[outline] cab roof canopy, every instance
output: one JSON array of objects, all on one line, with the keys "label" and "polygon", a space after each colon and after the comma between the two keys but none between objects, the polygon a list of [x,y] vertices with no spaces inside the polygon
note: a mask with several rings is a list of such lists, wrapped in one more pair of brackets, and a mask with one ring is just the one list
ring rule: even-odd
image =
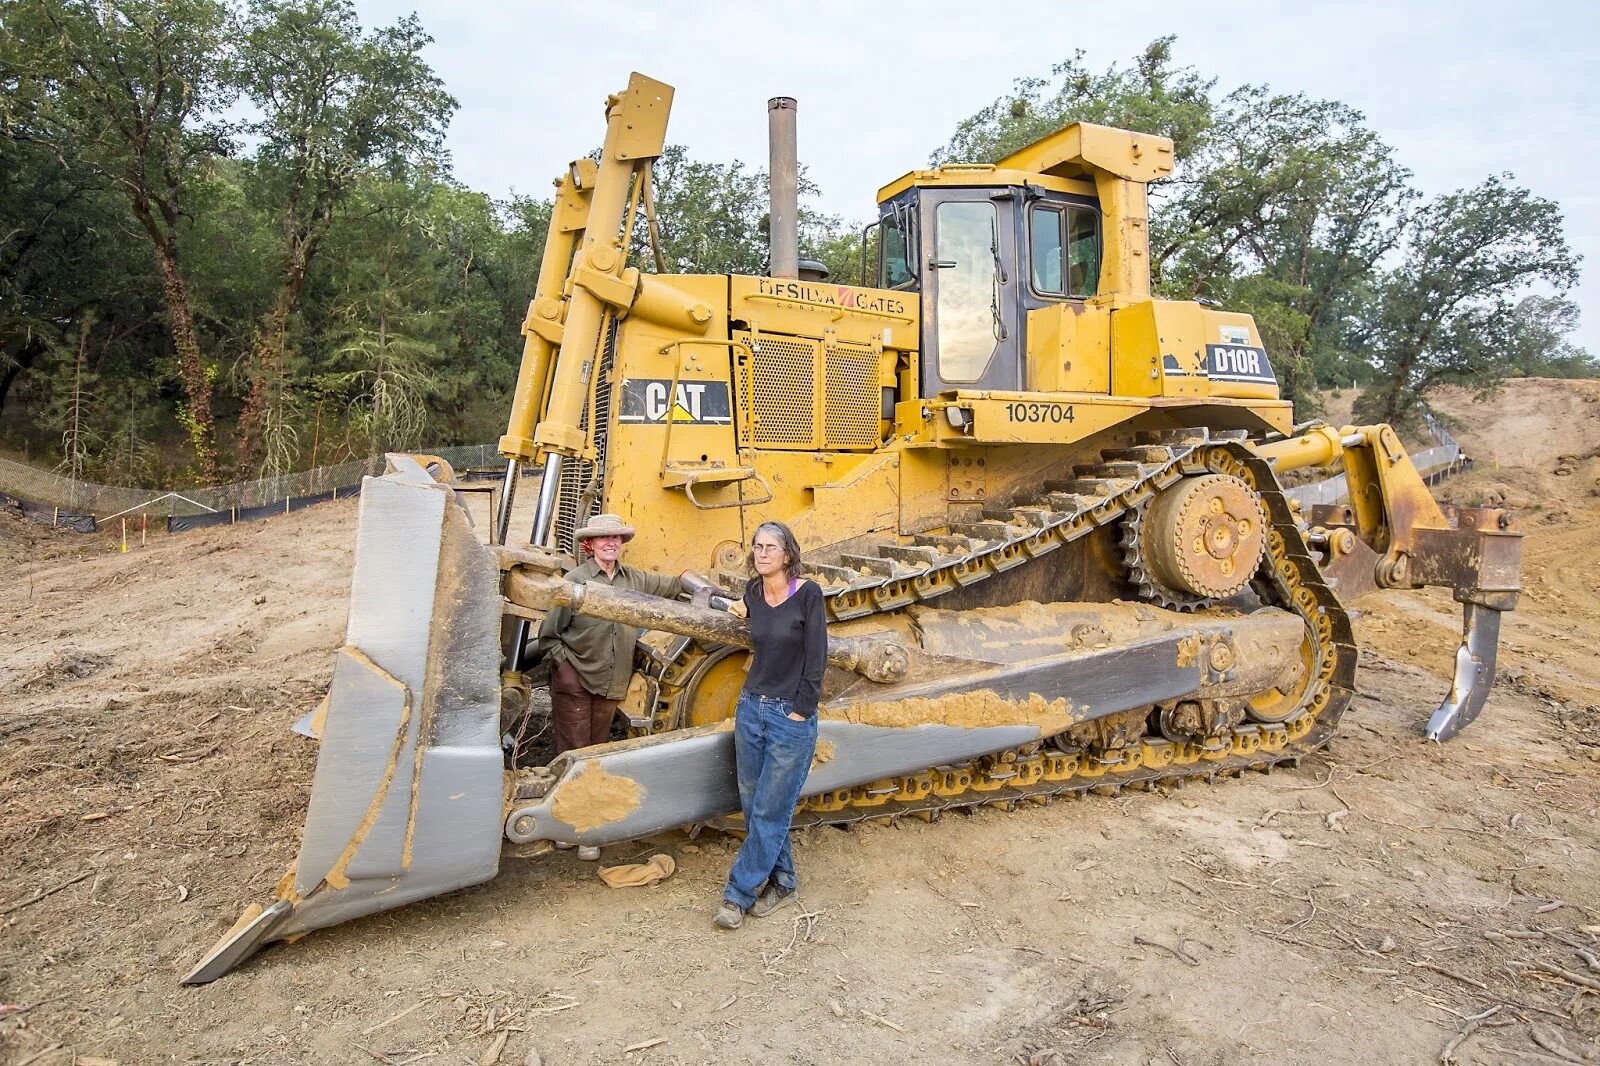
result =
[{"label": "cab roof canopy", "polygon": [[991,164],[948,164],[932,169],[911,171],[880,189],[877,198],[880,204],[912,187],[1015,185],[1030,183],[1058,192],[1094,195],[1096,175],[1145,184],[1172,173],[1173,145],[1169,138],[1086,123],[1073,123]]}]

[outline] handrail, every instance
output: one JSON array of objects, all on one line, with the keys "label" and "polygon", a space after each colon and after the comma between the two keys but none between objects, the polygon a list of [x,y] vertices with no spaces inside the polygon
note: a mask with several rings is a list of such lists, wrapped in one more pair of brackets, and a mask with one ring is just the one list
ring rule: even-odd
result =
[{"label": "handrail", "polygon": [[[740,499],[718,503],[700,502],[693,492],[695,481],[686,481],[683,486],[685,494],[691,504],[697,509],[705,510],[720,509],[731,507],[760,506],[771,502],[774,496],[771,484],[758,473],[752,471],[748,477],[739,480],[756,480],[767,494],[764,499],[750,500]],[[739,482],[723,482],[736,484]]]}]

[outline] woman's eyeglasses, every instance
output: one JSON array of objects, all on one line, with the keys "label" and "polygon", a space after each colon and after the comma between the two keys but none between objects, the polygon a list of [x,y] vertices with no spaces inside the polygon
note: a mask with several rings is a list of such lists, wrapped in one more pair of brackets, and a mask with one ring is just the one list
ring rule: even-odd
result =
[{"label": "woman's eyeglasses", "polygon": [[762,544],[758,543],[752,545],[752,552],[755,554],[767,554],[773,552],[777,552],[782,550],[782,546],[775,544]]}]

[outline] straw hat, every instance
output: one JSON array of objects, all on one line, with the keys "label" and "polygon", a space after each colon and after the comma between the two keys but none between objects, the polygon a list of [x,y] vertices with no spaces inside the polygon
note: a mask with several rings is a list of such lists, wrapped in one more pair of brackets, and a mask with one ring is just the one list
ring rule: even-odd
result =
[{"label": "straw hat", "polygon": [[574,540],[581,541],[594,537],[618,535],[626,542],[632,539],[637,532],[634,528],[623,523],[618,515],[603,513],[592,516],[588,523],[574,532]]}]

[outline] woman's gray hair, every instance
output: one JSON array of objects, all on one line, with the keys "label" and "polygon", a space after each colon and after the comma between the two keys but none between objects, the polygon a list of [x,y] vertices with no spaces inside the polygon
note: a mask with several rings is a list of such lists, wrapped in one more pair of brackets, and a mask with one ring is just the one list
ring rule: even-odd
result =
[{"label": "woman's gray hair", "polygon": [[767,521],[758,526],[752,535],[751,548],[747,554],[746,566],[750,577],[755,577],[759,574],[755,567],[754,548],[755,537],[766,531],[777,538],[786,557],[785,574],[791,579],[798,579],[802,573],[802,564],[801,553],[796,537],[786,524],[775,521]]}]

